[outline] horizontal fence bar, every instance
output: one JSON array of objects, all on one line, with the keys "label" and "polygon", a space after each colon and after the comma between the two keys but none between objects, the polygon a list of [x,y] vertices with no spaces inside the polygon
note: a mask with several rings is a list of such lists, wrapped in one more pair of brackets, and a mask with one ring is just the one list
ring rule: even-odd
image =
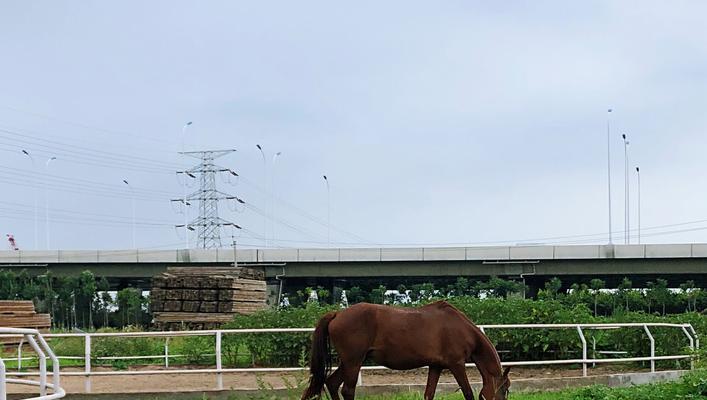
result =
[{"label": "horizontal fence bar", "polygon": [[[165,331],[143,332],[107,332],[85,333],[55,333],[42,335],[46,338],[58,338],[79,337],[90,336],[95,338],[108,337],[169,337],[192,336],[212,336],[219,332],[223,334],[271,333],[302,333],[313,332],[315,328],[254,328],[252,329],[235,329],[213,330],[189,331]],[[506,324],[476,325],[480,328],[487,329],[562,329],[574,328],[601,329],[626,328],[628,327],[643,328],[644,326],[655,327],[692,328],[691,324],[656,323],[610,323],[606,324]],[[13,335],[6,335],[0,329],[0,337]]]},{"label": "horizontal fence bar", "polygon": [[[310,368],[302,367],[276,367],[272,368],[223,368],[219,370],[214,368],[196,369],[172,369],[129,371],[98,371],[89,373],[93,376],[128,375],[175,374],[189,374],[212,373],[222,372],[225,373],[245,373],[268,372],[289,372],[308,371]],[[533,361],[502,362],[502,366],[522,366],[555,365],[580,364],[584,362],[591,363],[614,363],[635,362],[655,360],[664,360],[687,359],[691,358],[691,355],[678,355],[674,356],[639,357],[615,359],[589,359],[585,360],[579,359],[557,360]],[[64,376],[87,376],[83,371],[65,371],[61,373]],[[18,376],[36,376],[37,372],[8,372],[7,375]],[[363,366],[361,370],[389,370],[389,368],[382,366]],[[469,362],[465,367],[475,367],[475,364]],[[419,369],[425,369],[428,367],[423,367]]]}]

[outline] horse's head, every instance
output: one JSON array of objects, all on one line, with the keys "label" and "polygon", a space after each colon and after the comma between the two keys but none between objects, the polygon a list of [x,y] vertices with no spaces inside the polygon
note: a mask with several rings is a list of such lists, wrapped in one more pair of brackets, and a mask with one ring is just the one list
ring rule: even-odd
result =
[{"label": "horse's head", "polygon": [[510,385],[509,372],[511,367],[507,367],[499,377],[493,377],[489,382],[484,384],[479,396],[479,400],[507,400]]}]

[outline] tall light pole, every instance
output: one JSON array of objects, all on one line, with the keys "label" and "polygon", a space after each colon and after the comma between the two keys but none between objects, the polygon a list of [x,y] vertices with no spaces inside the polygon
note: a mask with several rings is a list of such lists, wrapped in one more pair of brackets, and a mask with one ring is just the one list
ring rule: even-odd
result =
[{"label": "tall light pole", "polygon": [[[185,174],[184,180],[183,197],[184,214],[185,240],[185,249],[189,250],[189,229],[188,222],[189,216],[188,211],[187,192],[187,188],[186,179],[188,178],[188,174]],[[193,124],[193,121],[189,121],[182,127],[182,140],[181,144],[182,150],[183,155],[185,151],[185,140],[186,132],[187,128]]]},{"label": "tall light pole", "polygon": [[[33,194],[34,200],[33,198],[34,205],[33,209],[34,219],[34,249],[38,251],[38,207],[37,190],[36,186],[33,190]],[[22,152],[24,154],[31,160],[33,172],[36,173],[36,166],[35,161],[31,154],[26,150],[23,149]]]},{"label": "tall light pole", "polygon": [[608,109],[607,112],[607,175],[608,197],[608,208],[609,244],[613,244],[612,221],[611,191],[611,154],[610,150],[611,146],[610,127],[610,117],[613,109]]},{"label": "tall light pole", "polygon": [[129,188],[131,195],[132,222],[132,243],[133,249],[137,249],[136,243],[135,214],[135,194],[133,188],[130,184],[125,178],[122,182]]},{"label": "tall light pole", "polygon": [[[46,249],[49,250],[50,248],[50,227],[49,208],[48,204],[49,202],[48,189],[46,183],[46,176],[45,178],[45,184],[44,188],[45,196],[45,219],[46,241]],[[56,157],[52,156],[46,160],[45,165],[45,172],[47,172],[51,162],[57,159]]]},{"label": "tall light pole", "polygon": [[330,232],[330,188],[329,181],[326,175],[322,175],[325,182],[327,190],[327,239],[328,247],[331,247]]},{"label": "tall light pole", "polygon": [[275,210],[275,169],[276,161],[282,154],[282,152],[276,152],[272,158],[271,183],[271,202],[272,236],[272,245],[274,246],[276,243],[276,233]]},{"label": "tall light pole", "polygon": [[641,242],[641,189],[640,170],[638,166],[636,166],[635,171],[636,169],[637,179],[637,191],[638,213],[638,244],[642,243]]},{"label": "tall light pole", "polygon": [[629,167],[628,150],[629,142],[627,138],[626,134],[622,134],[624,144],[625,160],[625,232],[625,244],[630,244],[630,204],[629,200],[630,196],[629,179]]},{"label": "tall light pole", "polygon": [[[260,144],[256,144],[257,148],[261,154],[263,162],[263,184],[265,185],[267,181],[267,166],[266,157],[263,149]],[[263,235],[264,247],[267,247],[267,216],[263,214]]]}]

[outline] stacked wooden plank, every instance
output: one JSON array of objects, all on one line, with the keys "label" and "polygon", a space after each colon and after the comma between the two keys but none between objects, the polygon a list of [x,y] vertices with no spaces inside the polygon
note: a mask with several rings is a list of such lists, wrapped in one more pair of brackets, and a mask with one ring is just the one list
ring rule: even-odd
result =
[{"label": "stacked wooden plank", "polygon": [[38,329],[45,332],[49,330],[51,326],[51,318],[49,314],[40,314],[36,313],[33,302],[29,301],[0,300],[0,327],[29,328]]},{"label": "stacked wooden plank", "polygon": [[168,330],[193,329],[212,329],[232,320],[235,314],[251,314],[266,307],[266,285],[263,271],[242,267],[171,267],[164,273],[153,277],[150,298],[155,324],[159,329]]}]

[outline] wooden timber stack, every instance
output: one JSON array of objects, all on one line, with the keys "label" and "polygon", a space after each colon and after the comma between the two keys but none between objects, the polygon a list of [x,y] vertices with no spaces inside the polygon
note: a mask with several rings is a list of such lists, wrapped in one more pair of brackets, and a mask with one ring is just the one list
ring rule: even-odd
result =
[{"label": "wooden timber stack", "polygon": [[[48,332],[51,326],[51,319],[50,314],[36,314],[33,301],[0,300],[0,327],[21,328],[27,328],[36,329],[43,333]],[[19,343],[19,338],[5,338],[0,340],[1,344],[6,345]]]},{"label": "wooden timber stack", "polygon": [[166,272],[153,277],[150,297],[156,328],[164,330],[201,329],[217,329],[221,324],[231,321],[236,314],[251,314],[266,307],[266,285],[263,271],[242,267],[169,267]]}]

